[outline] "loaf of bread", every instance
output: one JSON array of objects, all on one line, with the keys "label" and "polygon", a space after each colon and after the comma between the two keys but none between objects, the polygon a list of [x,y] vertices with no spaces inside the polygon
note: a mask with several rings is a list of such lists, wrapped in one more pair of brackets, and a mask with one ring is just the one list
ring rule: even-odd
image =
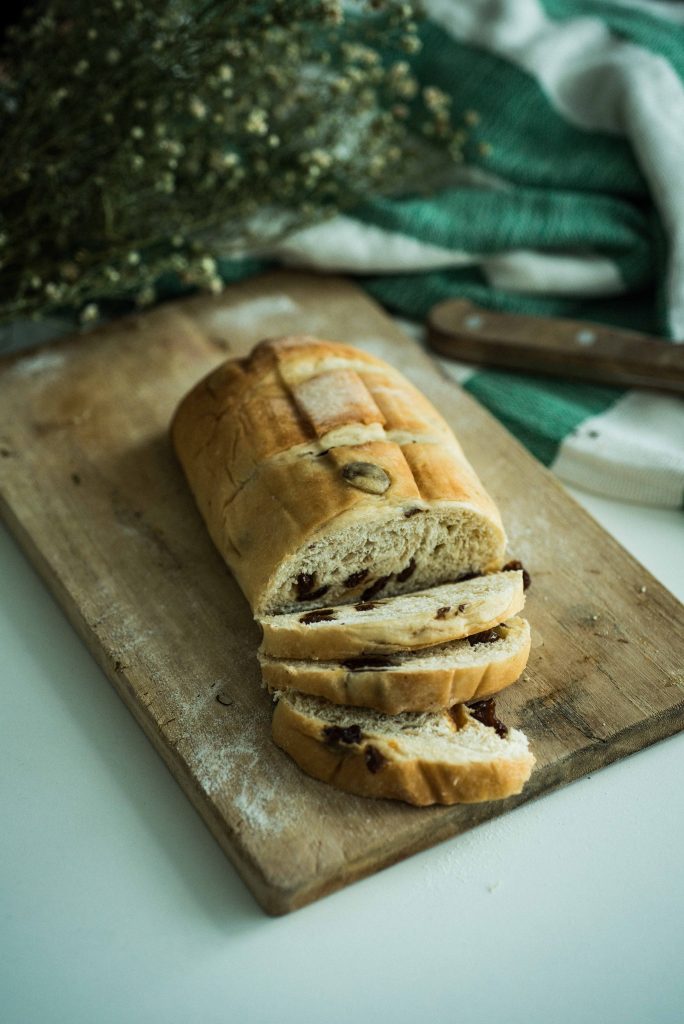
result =
[{"label": "loaf of bread", "polygon": [[525,601],[522,571],[504,571],[395,597],[362,602],[352,605],[328,606],[307,612],[285,613],[260,619],[263,632],[261,653],[279,658],[326,660],[349,658],[365,654],[385,654],[396,651],[419,649],[463,638],[493,627],[515,615],[522,609]]},{"label": "loaf of bread", "polygon": [[369,708],[392,716],[407,711],[435,711],[449,708],[458,703],[482,699],[500,691],[518,679],[526,666],[530,647],[530,625],[522,618],[514,618],[506,623],[454,642],[413,652],[402,652],[386,655],[363,655],[340,662],[277,659],[260,654],[262,679],[270,691],[295,691],[321,697],[333,703]]},{"label": "loaf of bread", "polygon": [[275,697],[272,738],[308,774],[358,795],[400,799],[419,806],[500,799],[519,792],[535,764],[524,735],[498,721],[490,695],[515,681],[526,666],[530,645],[529,626],[515,615],[524,607],[524,574],[515,562],[503,567],[505,536],[498,510],[482,486],[447,423],[420,392],[391,366],[352,347],[304,335],[261,341],[247,358],[227,361],[198,383],[181,402],[172,421],[172,442],[211,538],[237,579],[264,633],[259,655],[264,683]]},{"label": "loaf of bread", "polygon": [[459,704],[449,711],[427,714],[407,713],[393,717],[362,709],[341,707],[311,696],[289,693],[279,694],[273,717],[273,739],[308,775],[360,796],[399,799],[415,805],[470,803],[499,799],[519,793],[530,775],[535,760],[521,731],[506,728],[496,717],[491,699],[471,709]]},{"label": "loaf of bread", "polygon": [[211,537],[237,579],[257,616],[316,607],[322,603],[354,603],[439,585],[466,575],[501,569],[506,541],[499,513],[468,462],[450,428],[425,397],[397,371],[380,360],[348,346],[302,335],[261,342],[246,359],[227,361],[198,384],[182,401],[171,424],[174,447]]}]

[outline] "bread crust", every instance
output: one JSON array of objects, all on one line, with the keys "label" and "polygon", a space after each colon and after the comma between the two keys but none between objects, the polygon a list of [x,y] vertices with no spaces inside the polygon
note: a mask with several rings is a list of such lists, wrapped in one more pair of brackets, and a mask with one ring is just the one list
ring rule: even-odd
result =
[{"label": "bread crust", "polygon": [[323,698],[335,704],[369,708],[391,715],[409,711],[436,711],[449,708],[455,704],[482,699],[499,692],[517,680],[525,669],[529,655],[531,638],[528,624],[523,620],[515,619],[508,625],[515,625],[519,635],[519,644],[505,658],[489,659],[490,650],[486,644],[476,649],[482,656],[478,663],[458,666],[446,665],[416,670],[406,663],[390,669],[353,670],[341,664],[328,664],[312,661],[289,661],[260,656],[262,679],[270,691],[292,690]]},{"label": "bread crust", "polygon": [[[389,740],[372,736],[355,745],[329,745],[322,738],[322,722],[301,714],[284,699],[280,699],[274,709],[272,735],[274,742],[289,755],[304,772],[339,789],[365,797],[394,799],[418,806],[441,804],[474,803],[501,799],[520,793],[532,770],[535,760],[529,750],[514,756],[504,754],[499,757],[456,765],[446,760],[429,760],[416,757],[399,759]],[[369,768],[368,746],[375,748],[382,761],[381,767],[374,771]]]},{"label": "bread crust", "polygon": [[[227,361],[198,383],[181,402],[170,425],[173,445],[213,541],[235,575],[256,614],[283,611],[282,584],[284,573],[294,602],[298,559],[316,542],[333,550],[337,534],[358,522],[371,538],[379,523],[404,524],[404,517],[417,507],[427,511],[438,507],[455,522],[466,512],[484,537],[479,565],[445,564],[440,582],[464,570],[491,571],[501,567],[506,541],[498,510],[476,476],[449,427],[427,399],[397,371],[384,362],[352,347],[304,335],[262,341],[246,359]],[[346,464],[366,462],[388,474],[389,486],[379,494],[358,489],[341,473]],[[335,600],[354,600],[336,585]],[[391,580],[387,593],[401,592],[403,586]]]}]

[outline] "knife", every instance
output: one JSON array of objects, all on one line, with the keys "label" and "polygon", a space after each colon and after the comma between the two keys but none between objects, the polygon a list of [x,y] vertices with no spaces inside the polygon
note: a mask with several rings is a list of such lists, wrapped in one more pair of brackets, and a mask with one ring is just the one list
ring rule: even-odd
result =
[{"label": "knife", "polygon": [[429,310],[427,340],[432,349],[444,356],[489,367],[498,367],[598,382],[614,385],[662,389],[684,396],[684,344],[670,343],[654,336],[597,323],[497,312],[480,307],[464,298],[440,302]]}]

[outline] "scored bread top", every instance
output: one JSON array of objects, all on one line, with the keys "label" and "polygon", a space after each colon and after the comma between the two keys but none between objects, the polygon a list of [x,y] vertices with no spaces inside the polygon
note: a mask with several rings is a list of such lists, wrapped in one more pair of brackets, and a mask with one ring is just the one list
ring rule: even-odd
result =
[{"label": "scored bread top", "polygon": [[343,428],[353,428],[352,443],[385,439],[385,434],[395,430],[455,441],[449,427],[427,400],[389,365],[352,347],[299,335],[260,342],[246,359],[227,361],[198,383],[181,404],[172,423],[172,436],[182,461],[207,445],[210,453],[230,454],[225,467],[234,490],[241,486],[261,463],[282,453],[305,454],[301,447],[323,439],[324,443],[311,448],[316,454],[329,442],[337,446],[341,439],[330,434]]},{"label": "scored bread top", "polygon": [[[446,422],[423,395],[390,365],[353,347],[304,336],[293,336],[260,342],[246,359],[227,361],[198,383],[179,405],[172,423],[172,441],[212,539],[236,576],[256,614],[273,613],[317,601],[308,595],[325,588],[328,600],[355,600],[364,588],[347,587],[345,580],[366,571],[365,588],[382,578],[387,595],[442,582],[466,571],[488,571],[501,567],[505,542],[500,517]],[[400,578],[412,558],[415,579]],[[302,594],[301,578],[317,581]]]}]

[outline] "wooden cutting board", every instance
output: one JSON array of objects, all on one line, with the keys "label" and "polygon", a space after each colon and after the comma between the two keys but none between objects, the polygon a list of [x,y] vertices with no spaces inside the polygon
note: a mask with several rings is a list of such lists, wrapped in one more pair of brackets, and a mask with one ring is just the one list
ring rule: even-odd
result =
[{"label": "wooden cutting board", "polygon": [[[669,735],[684,726],[683,615],[678,602],[582,510],[544,468],[353,285],[343,280],[280,272],[228,288],[221,296],[180,302],[0,363],[0,498],[3,515],[104,670],[260,903],[270,913],[284,913]],[[166,432],[174,407],[191,385],[226,357],[243,354],[262,337],[300,330],[349,342],[393,362],[428,395],[451,424],[504,515],[511,557],[520,558],[533,576],[527,609],[535,638],[524,679],[499,699],[501,717],[527,731],[539,763],[523,795],[498,804],[424,809],[348,796],[304,776],[269,739],[270,700],[261,688],[255,653],[259,637],[245,600],[207,536],[171,450]]]}]

